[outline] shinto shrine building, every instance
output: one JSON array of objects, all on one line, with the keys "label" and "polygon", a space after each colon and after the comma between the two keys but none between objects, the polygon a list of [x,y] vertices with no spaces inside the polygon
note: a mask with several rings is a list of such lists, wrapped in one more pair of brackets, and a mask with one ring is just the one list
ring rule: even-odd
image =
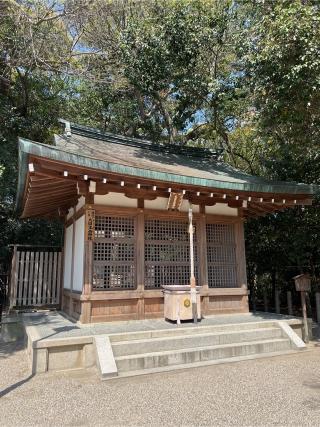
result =
[{"label": "shinto shrine building", "polygon": [[62,310],[73,318],[85,323],[163,317],[163,285],[184,285],[189,283],[190,271],[188,225],[188,212],[190,202],[193,210],[195,231],[194,238],[196,283],[201,286],[201,306],[203,315],[219,313],[243,313],[248,311],[248,297],[243,224],[247,218],[275,212],[299,205],[312,204],[313,186],[288,182],[272,182],[242,172],[222,163],[216,153],[209,150],[157,144],[151,142],[111,134],[67,122],[64,131],[55,137],[53,146],[23,139],[19,139],[19,176],[17,205],[22,218],[38,217],[63,219],[65,228],[64,238]]}]

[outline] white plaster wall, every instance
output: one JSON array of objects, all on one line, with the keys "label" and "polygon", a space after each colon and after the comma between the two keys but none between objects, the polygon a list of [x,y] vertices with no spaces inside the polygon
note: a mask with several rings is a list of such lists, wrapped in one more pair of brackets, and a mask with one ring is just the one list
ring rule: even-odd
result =
[{"label": "white plaster wall", "polygon": [[221,203],[217,203],[216,205],[212,206],[206,206],[205,208],[205,212],[208,214],[222,215],[229,216],[238,216],[238,209],[229,207],[227,204]]},{"label": "white plaster wall", "polygon": [[67,215],[67,220],[72,217],[74,213],[74,209],[72,208],[70,208]]},{"label": "white plaster wall", "polygon": [[78,211],[81,207],[85,205],[85,197],[83,196],[81,196],[78,201],[77,205],[76,206],[76,211]]},{"label": "white plaster wall", "polygon": [[64,288],[69,289],[70,289],[71,285],[71,274],[72,252],[72,243],[73,229],[73,225],[71,224],[70,226],[66,228],[65,232],[65,236],[64,257],[64,276],[63,278]]},{"label": "white plaster wall", "polygon": [[132,199],[127,197],[123,194],[119,193],[112,193],[112,192],[106,195],[95,195],[94,198],[94,203],[97,204],[109,206],[130,207],[138,208],[137,207],[137,199]]},{"label": "white plaster wall", "polygon": [[165,210],[167,209],[168,199],[169,198],[159,197],[154,200],[146,200],[144,201],[144,205],[145,209]]},{"label": "white plaster wall", "polygon": [[[183,200],[180,210],[180,211],[184,212],[188,212],[189,210],[189,205],[190,207],[188,200]],[[199,205],[197,205],[193,204],[192,207],[193,213],[199,213],[200,210]]]},{"label": "white plaster wall", "polygon": [[[137,200],[128,198],[124,194],[118,193],[110,193],[106,195],[94,195],[94,203],[97,204],[109,206],[130,207],[137,208]],[[208,214],[222,215],[231,216],[237,216],[238,212],[237,208],[231,208],[226,204],[218,203],[213,206],[206,206],[205,211]],[[167,210],[168,198],[160,197],[154,200],[145,200],[144,205],[145,209],[162,210]],[[182,212],[188,212],[189,208],[189,203],[187,200],[183,200],[180,210]],[[193,213],[199,213],[200,209],[199,205],[193,204]]]},{"label": "white plaster wall", "polygon": [[73,284],[73,290],[82,291],[83,283],[84,256],[84,243],[85,221],[85,217],[83,214],[75,223],[75,246],[74,261]]}]

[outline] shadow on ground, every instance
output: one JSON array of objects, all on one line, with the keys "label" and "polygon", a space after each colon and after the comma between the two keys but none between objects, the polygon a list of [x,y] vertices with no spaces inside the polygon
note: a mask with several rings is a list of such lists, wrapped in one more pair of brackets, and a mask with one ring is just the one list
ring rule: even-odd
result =
[{"label": "shadow on ground", "polygon": [[[6,342],[0,334],[0,364],[2,360],[8,358],[12,356],[17,352],[24,350],[26,346],[24,339],[18,339],[14,341]],[[6,395],[24,384],[30,380],[34,376],[33,374],[15,383],[10,385],[2,390],[0,390],[0,398]]]},{"label": "shadow on ground", "polygon": [[33,378],[35,374],[30,374],[29,376],[24,379],[17,382],[0,391],[0,398],[4,397],[4,396],[18,388],[26,383]]},{"label": "shadow on ground", "polygon": [[18,351],[20,351],[26,348],[26,345],[24,340],[22,339],[11,342],[5,342],[1,336],[0,334],[0,360],[4,358],[8,357]]}]

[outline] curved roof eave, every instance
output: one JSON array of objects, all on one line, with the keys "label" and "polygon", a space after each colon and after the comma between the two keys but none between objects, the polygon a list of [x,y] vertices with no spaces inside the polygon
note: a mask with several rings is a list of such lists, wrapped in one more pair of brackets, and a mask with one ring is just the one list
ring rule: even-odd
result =
[{"label": "curved roof eave", "polygon": [[17,201],[16,206],[19,211],[21,208],[23,195],[27,173],[27,159],[29,154],[33,155],[75,165],[86,168],[100,170],[124,175],[128,175],[147,179],[195,186],[239,191],[265,193],[301,194],[312,195],[318,191],[318,186],[291,182],[280,182],[268,181],[262,178],[255,177],[255,182],[233,182],[225,180],[200,178],[189,176],[157,171],[118,164],[85,156],[62,150],[56,147],[36,142],[19,137],[19,171]]}]

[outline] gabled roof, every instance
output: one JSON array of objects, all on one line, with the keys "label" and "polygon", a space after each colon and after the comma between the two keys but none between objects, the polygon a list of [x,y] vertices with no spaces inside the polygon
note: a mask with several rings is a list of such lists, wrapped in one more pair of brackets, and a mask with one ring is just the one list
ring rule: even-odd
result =
[{"label": "gabled roof", "polygon": [[205,149],[160,145],[147,141],[115,135],[75,124],[71,124],[71,137],[65,134],[55,135],[54,146],[31,141],[24,139],[19,139],[19,160],[18,208],[22,208],[23,202],[22,200],[26,184],[28,156],[34,156],[76,166],[85,169],[98,170],[106,174],[110,173],[122,176],[136,177],[141,179],[166,183],[179,186],[184,185],[203,189],[214,190],[276,194],[287,194],[312,196],[315,192],[315,186],[292,182],[276,182],[247,174],[228,165],[218,160],[218,153]]}]

